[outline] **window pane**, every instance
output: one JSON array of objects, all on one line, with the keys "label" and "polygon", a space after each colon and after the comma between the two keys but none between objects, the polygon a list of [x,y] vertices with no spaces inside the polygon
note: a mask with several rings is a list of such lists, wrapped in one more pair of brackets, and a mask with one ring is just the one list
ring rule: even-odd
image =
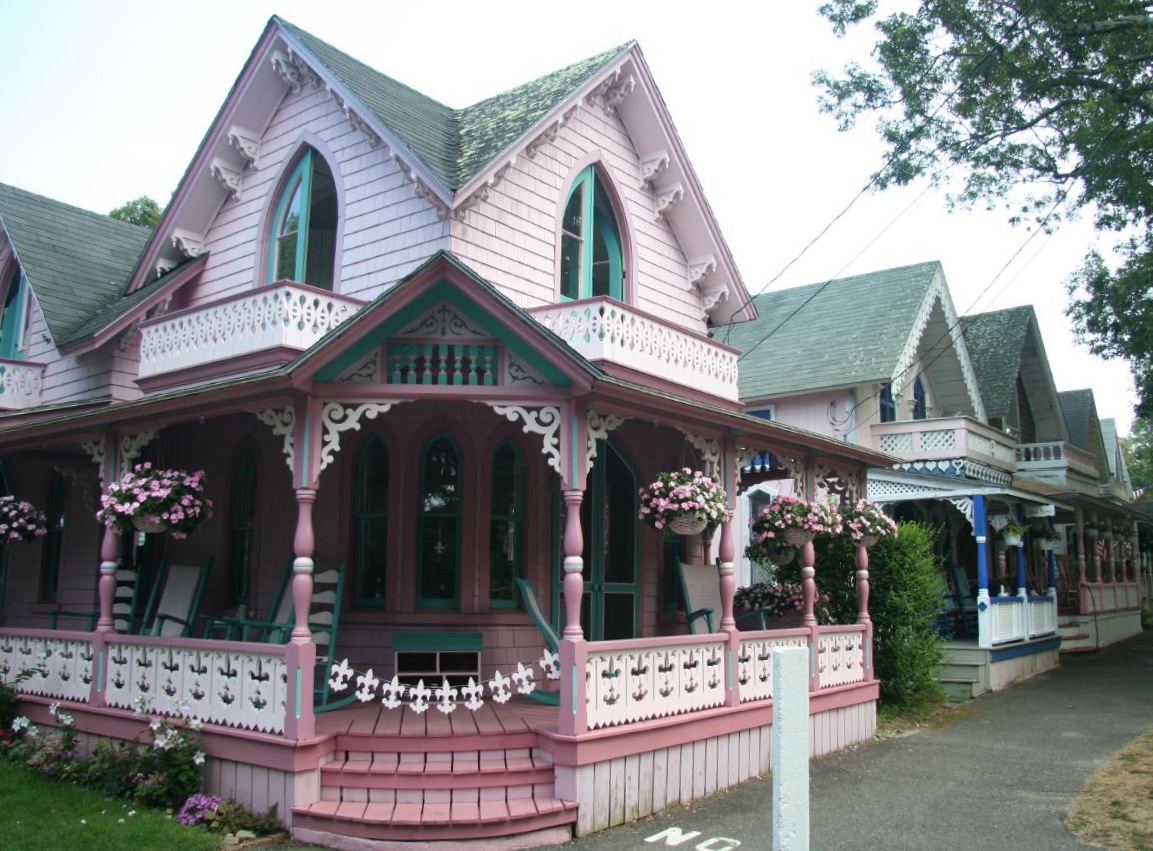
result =
[{"label": "window pane", "polygon": [[256,501],[256,462],[252,453],[246,451],[238,461],[233,476],[230,521],[229,576],[233,604],[237,605],[248,604],[254,532]]},{"label": "window pane", "polygon": [[593,249],[592,296],[608,296],[612,294],[611,286],[610,261],[608,246],[603,231],[598,228],[594,232]]},{"label": "window pane", "polygon": [[603,640],[632,639],[635,635],[634,617],[635,605],[635,596],[630,593],[605,593],[604,598],[604,621]]},{"label": "window pane", "polygon": [[489,593],[490,600],[511,603],[514,599],[514,580],[520,569],[523,514],[523,481],[524,471],[518,454],[512,446],[506,443],[500,446],[494,456],[491,504],[489,567],[490,584]]},{"label": "window pane", "polygon": [[636,567],[634,554],[635,542],[636,515],[635,496],[637,488],[633,475],[621,458],[614,452],[609,450],[606,461],[605,499],[602,534],[604,542],[604,581],[618,583],[631,583],[635,581]]},{"label": "window pane", "polygon": [[621,245],[618,226],[612,205],[600,181],[595,182],[594,198],[593,247],[593,263],[591,289],[592,295],[622,298],[623,293]]},{"label": "window pane", "polygon": [[562,228],[565,233],[580,238],[584,235],[582,226],[583,214],[584,183],[580,183],[575,187],[568,200],[562,222]]},{"label": "window pane", "polygon": [[580,281],[581,241],[566,234],[562,238],[561,275],[561,295],[566,298],[577,299],[580,295]]},{"label": "window pane", "polygon": [[389,460],[386,447],[378,437],[372,437],[362,450],[357,465],[357,480],[355,484],[354,529],[355,599],[361,604],[381,606],[385,598],[387,573]]},{"label": "window pane", "polygon": [[280,237],[277,241],[277,263],[275,275],[275,280],[296,280],[297,276],[296,267],[296,259],[298,235],[294,232],[285,236]]},{"label": "window pane", "polygon": [[329,290],[333,288],[336,230],[338,213],[335,184],[330,170],[323,157],[314,154],[311,159],[313,166],[312,178],[310,182],[310,192],[307,241],[305,245],[306,255],[304,282],[312,286]]},{"label": "window pane", "polygon": [[420,550],[420,578],[419,597],[424,602],[442,601],[454,604],[458,599],[457,581],[459,562],[459,502],[460,486],[457,453],[452,443],[445,438],[437,438],[429,447],[424,458],[422,479],[423,489],[420,499],[420,527],[418,543]]}]

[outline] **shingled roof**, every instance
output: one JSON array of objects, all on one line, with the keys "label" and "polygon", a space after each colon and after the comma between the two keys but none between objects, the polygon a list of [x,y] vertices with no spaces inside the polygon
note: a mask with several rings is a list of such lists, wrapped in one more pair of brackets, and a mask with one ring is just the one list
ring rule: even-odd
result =
[{"label": "shingled roof", "polygon": [[1070,440],[1077,447],[1093,452],[1097,447],[1089,445],[1093,436],[1092,421],[1096,416],[1095,405],[1092,390],[1088,389],[1063,391],[1058,394]]},{"label": "shingled roof", "polygon": [[463,109],[453,109],[377,71],[296,26],[276,16],[283,29],[298,40],[402,141],[447,187],[454,190],[464,185],[495,157],[604,66],[635,44],[631,42],[554,72]]},{"label": "shingled roof", "polygon": [[742,399],[753,400],[837,386],[889,381],[913,332],[913,324],[937,275],[942,273],[940,262],[934,261],[761,294],[753,299],[759,319],[715,329],[714,337],[743,351],[739,367],[739,391]]},{"label": "shingled roof", "polygon": [[0,183],[0,223],[7,235],[56,345],[60,346],[72,341],[93,316],[118,300],[151,233],[150,229],[113,219]]},{"label": "shingled roof", "polygon": [[964,317],[961,321],[966,345],[978,382],[981,394],[988,416],[1004,416],[1009,412],[1015,397],[1017,378],[1021,369],[1021,362],[1033,312],[1030,306],[1021,306]]}]

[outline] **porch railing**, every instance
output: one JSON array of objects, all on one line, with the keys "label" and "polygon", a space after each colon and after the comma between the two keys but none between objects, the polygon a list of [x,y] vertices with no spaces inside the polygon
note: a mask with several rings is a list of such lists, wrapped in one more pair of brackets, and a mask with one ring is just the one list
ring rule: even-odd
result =
[{"label": "porch railing", "polygon": [[1094,456],[1066,441],[1054,441],[1042,443],[1020,444],[1016,447],[1017,471],[1023,474],[1062,471],[1071,469],[1090,476],[1097,476],[1098,472]]},{"label": "porch railing", "polygon": [[39,406],[42,398],[42,388],[45,365],[37,363],[30,363],[19,360],[0,358],[0,410],[22,410]]},{"label": "porch railing", "polygon": [[311,715],[314,645],[281,645],[61,631],[0,629],[0,679],[11,682],[23,671],[30,673],[17,687],[21,693],[130,710],[142,699],[152,714],[185,716],[227,727],[302,738],[311,735]]},{"label": "porch railing", "polygon": [[594,362],[603,361],[631,369],[648,376],[656,376],[686,387],[706,390],[711,394],[733,402],[738,400],[737,368],[738,350],[717,341],[652,317],[613,299],[601,297],[536,308],[528,311],[534,318],[583,356]]},{"label": "porch railing", "polygon": [[171,314],[142,325],[139,376],[143,378],[263,353],[269,358],[279,356],[286,361],[292,354],[306,350],[328,333],[354,315],[364,302],[291,282],[279,282],[251,292]]},{"label": "porch railing", "polygon": [[1080,610],[1082,615],[1120,611],[1140,608],[1141,587],[1139,582],[1103,583],[1088,582],[1081,585],[1081,603]]},{"label": "porch railing", "polygon": [[907,462],[928,461],[942,461],[963,458],[981,462],[1000,470],[1012,472],[1016,469],[1015,443],[1012,438],[1000,431],[968,417],[943,418],[882,423],[873,423],[870,427],[874,447]]},{"label": "porch railing", "polygon": [[992,597],[985,617],[979,618],[983,646],[995,646],[1055,634],[1057,630],[1057,604],[1055,596],[1044,595],[1026,598],[1018,597]]}]

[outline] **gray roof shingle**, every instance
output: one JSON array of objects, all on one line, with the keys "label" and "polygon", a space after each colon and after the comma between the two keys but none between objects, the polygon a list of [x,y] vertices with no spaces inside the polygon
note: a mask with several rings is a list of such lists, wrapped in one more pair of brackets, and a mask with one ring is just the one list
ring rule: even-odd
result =
[{"label": "gray roof shingle", "polygon": [[55,342],[59,346],[72,341],[94,314],[119,300],[141,252],[151,235],[149,229],[113,219],[0,183],[0,222],[7,234]]},{"label": "gray roof shingle", "polygon": [[1092,434],[1092,421],[1095,417],[1095,406],[1092,390],[1087,389],[1058,392],[1058,395],[1071,444],[1094,453],[1097,447],[1090,445]]},{"label": "gray roof shingle", "polygon": [[739,363],[739,390],[742,400],[753,400],[830,387],[890,380],[913,331],[913,324],[941,267],[934,261],[760,294],[754,300],[759,319],[714,329],[714,337],[744,351]]},{"label": "gray roof shingle", "polygon": [[968,316],[961,319],[965,342],[978,383],[987,416],[1007,416],[1015,398],[1016,384],[1033,312],[1032,307],[1022,306]]},{"label": "gray roof shingle", "polygon": [[383,74],[281,18],[273,18],[321,62],[450,189],[458,189],[589,78],[636,42],[631,42],[559,70],[463,109],[451,108]]}]

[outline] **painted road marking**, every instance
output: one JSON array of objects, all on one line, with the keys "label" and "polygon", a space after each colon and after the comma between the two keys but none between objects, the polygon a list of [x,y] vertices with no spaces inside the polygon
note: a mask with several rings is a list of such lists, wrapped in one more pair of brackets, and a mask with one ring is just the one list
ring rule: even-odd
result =
[{"label": "painted road marking", "polygon": [[[645,838],[645,842],[650,843],[663,842],[664,847],[674,847],[683,845],[701,836],[702,831],[684,831],[678,827],[670,827],[656,834]],[[717,836],[705,839],[690,847],[696,851],[733,851],[741,846],[741,842],[735,839]]]}]

